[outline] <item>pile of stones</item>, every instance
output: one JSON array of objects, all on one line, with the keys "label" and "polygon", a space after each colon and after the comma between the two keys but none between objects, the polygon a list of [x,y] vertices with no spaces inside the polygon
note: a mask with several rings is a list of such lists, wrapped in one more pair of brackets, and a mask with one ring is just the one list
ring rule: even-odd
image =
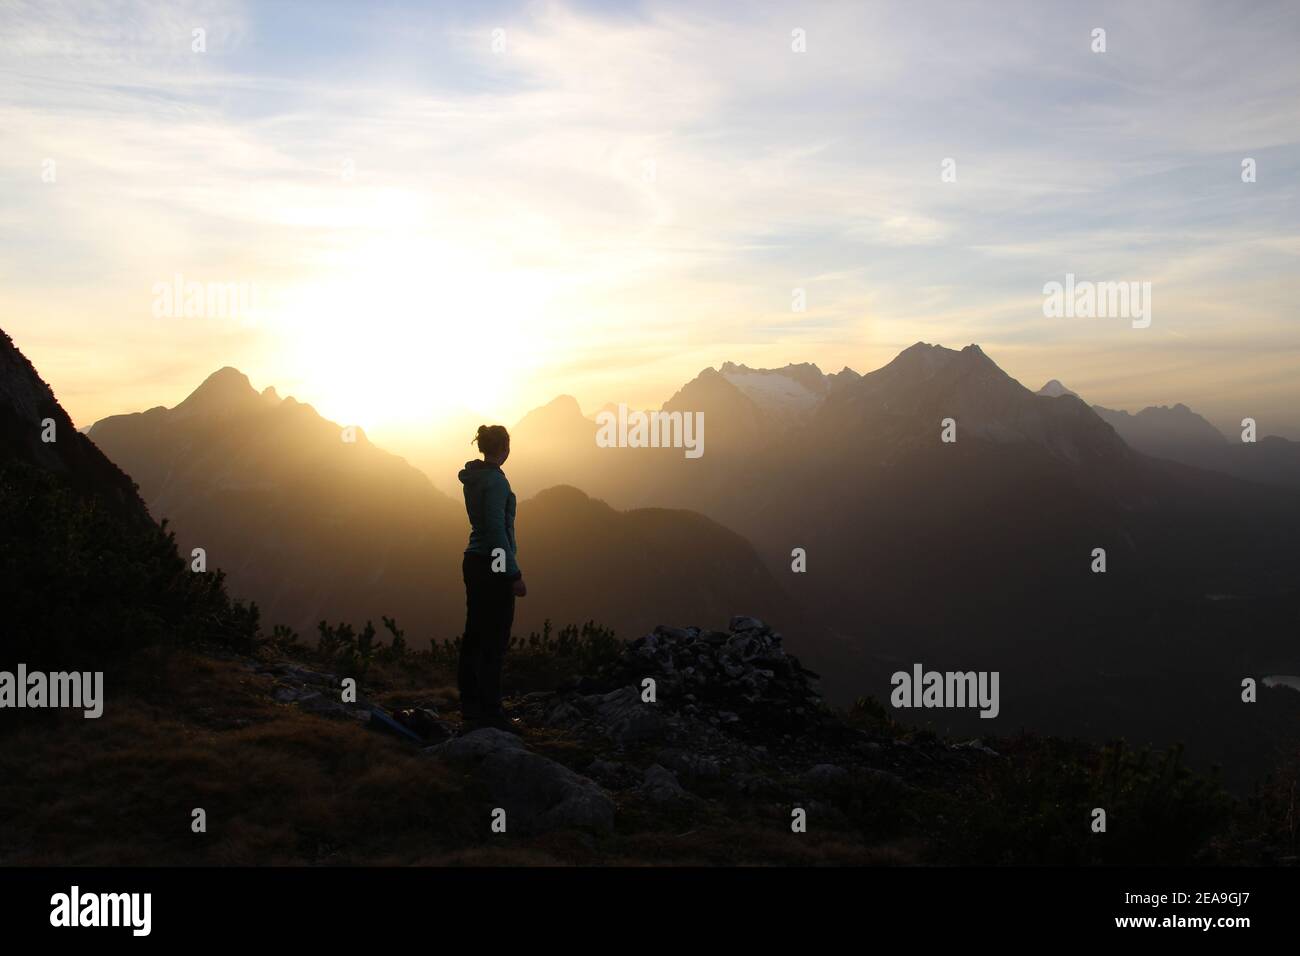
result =
[{"label": "pile of stones", "polygon": [[827,716],[815,684],[818,675],[801,666],[797,658],[784,652],[781,635],[756,618],[739,616],[731,619],[728,631],[662,626],[630,643],[618,661],[600,676],[612,685],[641,687],[645,678],[654,678],[658,703],[668,710],[706,719],[740,735],[800,734],[820,727]]}]

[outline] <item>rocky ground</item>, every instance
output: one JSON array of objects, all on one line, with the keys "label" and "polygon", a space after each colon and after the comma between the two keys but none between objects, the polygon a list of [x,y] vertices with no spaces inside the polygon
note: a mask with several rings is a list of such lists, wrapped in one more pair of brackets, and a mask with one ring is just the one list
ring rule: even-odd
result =
[{"label": "rocky ground", "polygon": [[[1296,762],[1285,763],[1252,794],[1232,801],[1215,783],[1187,770],[1176,747],[1162,752],[1028,734],[979,740],[946,737],[895,721],[893,711],[867,700],[844,712],[823,705],[816,677],[786,652],[780,635],[758,620],[735,617],[725,630],[661,627],[626,646],[593,628],[588,639],[516,640],[507,662],[508,708],[523,725],[519,735],[493,730],[463,731],[454,686],[455,646],[357,655],[355,646],[304,647],[291,640],[266,640],[250,651],[213,646],[146,651],[114,676],[115,705],[98,721],[38,713],[0,742],[0,862],[90,865],[738,865],[1296,863]],[[205,808],[208,830],[193,831],[188,808]],[[1097,806],[1108,811],[1107,833],[1090,828]],[[69,789],[69,767],[97,784]]]},{"label": "rocky ground", "polygon": [[956,787],[977,767],[1001,760],[996,751],[977,740],[953,743],[933,738],[911,738],[853,727],[823,704],[814,675],[783,649],[781,636],[756,618],[735,617],[726,632],[662,626],[629,644],[616,662],[550,690],[529,693],[506,702],[525,730],[520,736],[488,728],[462,734],[454,711],[442,716],[431,700],[389,710],[362,696],[356,702],[342,703],[338,677],[284,662],[256,664],[257,672],[272,679],[273,699],[323,716],[366,723],[472,775],[506,813],[510,826],[528,834],[572,827],[596,832],[613,830],[621,812],[639,819],[665,814],[680,822],[725,812],[739,804],[761,804],[773,819],[788,819],[800,808],[815,825],[849,826],[864,800],[897,803],[913,790]]}]

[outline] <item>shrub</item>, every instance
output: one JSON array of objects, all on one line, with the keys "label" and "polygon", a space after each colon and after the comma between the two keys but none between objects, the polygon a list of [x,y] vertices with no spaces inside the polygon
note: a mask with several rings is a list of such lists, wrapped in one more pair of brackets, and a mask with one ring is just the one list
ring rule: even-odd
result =
[{"label": "shrub", "polygon": [[156,645],[213,642],[243,650],[253,648],[259,624],[256,605],[245,606],[228,598],[222,572],[192,572],[178,553],[173,535],[141,514],[131,514],[71,491],[57,475],[12,460],[0,467],[0,603],[4,616],[3,658],[41,668],[107,666],[143,648]]}]

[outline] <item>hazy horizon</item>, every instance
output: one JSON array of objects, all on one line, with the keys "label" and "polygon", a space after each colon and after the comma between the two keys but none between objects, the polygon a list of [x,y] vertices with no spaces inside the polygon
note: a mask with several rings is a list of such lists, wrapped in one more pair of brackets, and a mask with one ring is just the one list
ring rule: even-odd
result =
[{"label": "hazy horizon", "polygon": [[[1265,433],[1300,439],[1296,334],[1300,71],[1294,59],[1300,11],[1289,5],[1010,5],[997,9],[762,5],[738,17],[724,5],[655,2],[620,10],[601,3],[482,4],[473,11],[378,3],[359,24],[344,4],[107,4],[79,13],[19,3],[0,12],[0,66],[11,80],[0,95],[8,148],[0,159],[4,224],[0,315],[78,423],[179,401],[216,369],[230,365],[399,451],[461,408],[507,423],[565,393],[588,412],[610,401],[655,408],[703,368],[731,361],[761,368],[804,362],[870,372],[919,339],[957,349],[974,342],[1030,390],[1056,377],[1091,403],[1127,410],[1184,402],[1225,432],[1250,415]],[[1154,320],[1045,318],[1042,286],[1070,273],[1087,280],[1151,282]],[[155,316],[158,295],[180,281],[258,289],[258,310],[250,318]],[[1108,35],[1104,54],[1089,49],[1095,27]],[[1257,182],[1241,181],[1243,159],[1257,162]],[[941,180],[944,160],[954,160],[955,182]]]},{"label": "hazy horizon", "polygon": [[[370,440],[397,454],[417,457],[432,444],[452,445],[460,432],[453,429],[472,420],[482,419],[482,424],[497,420],[472,408],[459,406],[432,420],[432,427],[422,433],[410,433],[403,429],[392,429],[382,421],[376,426],[361,426]],[[103,418],[115,415],[140,413],[154,407],[175,408],[220,369],[214,369],[191,387],[143,406],[124,409],[83,421],[74,416],[74,424],[83,431]],[[286,390],[273,381],[257,382],[243,370],[233,366],[223,366],[232,368],[249,378],[250,387],[259,394],[271,387],[280,399],[290,398],[313,407],[324,417],[342,424],[359,424],[351,420],[334,418],[311,396]],[[514,417],[500,422],[511,428],[530,413],[563,398],[574,398],[584,417],[592,420],[605,405],[618,404],[617,398],[584,402],[569,393],[558,393]],[[1010,370],[1001,366],[996,355],[988,356],[1014,379],[1031,391],[1037,391],[1053,379],[1076,392],[1069,380],[1055,376],[1037,384],[1020,379]],[[670,387],[669,393],[640,407],[659,409],[678,388],[687,383],[688,379]],[[1235,422],[1217,422],[1210,422],[1229,438],[1236,433]],[[1136,413],[1149,406],[1131,407],[1120,405],[1111,409]],[[966,346],[941,343],[926,343],[957,351]],[[877,369],[845,366],[860,374],[867,374]],[[468,432],[464,449],[469,457],[474,456]],[[1096,404],[1085,391],[1078,396],[1089,405]],[[1178,404],[1178,399],[1155,404],[1168,407]],[[719,369],[724,363],[720,360],[705,368]],[[823,373],[838,372],[840,368],[820,368]],[[701,369],[689,377],[694,378],[706,369]],[[58,395],[57,383],[50,383]],[[1279,434],[1265,430],[1264,435]],[[1191,410],[1200,413],[1196,407]]]}]

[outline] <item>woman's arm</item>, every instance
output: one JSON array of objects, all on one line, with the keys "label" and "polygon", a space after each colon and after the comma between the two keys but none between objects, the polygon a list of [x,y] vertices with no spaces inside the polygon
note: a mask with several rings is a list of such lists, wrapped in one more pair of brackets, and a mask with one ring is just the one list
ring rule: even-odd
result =
[{"label": "woman's arm", "polygon": [[503,477],[490,481],[484,491],[484,528],[490,552],[500,547],[505,554],[507,579],[513,580],[522,577],[521,572],[517,564],[514,551],[506,531],[505,514],[508,498],[510,492],[507,480]]}]

